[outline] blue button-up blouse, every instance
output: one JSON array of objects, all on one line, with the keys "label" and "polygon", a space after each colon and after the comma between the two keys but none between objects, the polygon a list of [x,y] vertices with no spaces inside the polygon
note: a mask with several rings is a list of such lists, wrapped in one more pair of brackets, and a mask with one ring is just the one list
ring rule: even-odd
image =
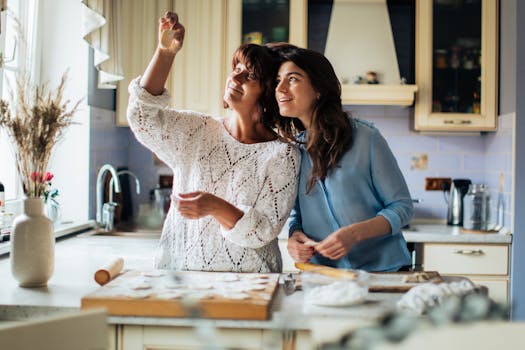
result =
[{"label": "blue button-up blouse", "polygon": [[[315,253],[310,262],[334,267],[358,269],[369,271],[395,271],[411,262],[406,242],[401,233],[401,228],[408,223],[412,216],[413,208],[410,194],[397,162],[386,141],[377,129],[369,123],[361,120],[352,119],[354,140],[351,148],[341,159],[338,166],[330,172],[324,181],[318,181],[310,193],[306,193],[307,180],[312,168],[311,160],[304,146],[300,145],[302,157],[300,173],[299,188],[296,204],[289,221],[290,236],[295,230],[301,230],[314,241],[321,241],[339,228],[381,215],[390,223],[391,233],[383,236],[370,239],[354,245],[347,255],[335,261]],[[300,137],[305,140],[307,136],[304,132]]]}]

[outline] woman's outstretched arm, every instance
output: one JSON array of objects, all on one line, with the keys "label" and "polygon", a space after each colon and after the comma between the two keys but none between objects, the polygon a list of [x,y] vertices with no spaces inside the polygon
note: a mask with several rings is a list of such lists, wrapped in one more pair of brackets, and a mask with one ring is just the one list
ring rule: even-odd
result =
[{"label": "woman's outstretched arm", "polygon": [[185,33],[185,29],[183,25],[179,23],[177,14],[172,12],[167,12],[164,17],[159,19],[159,42],[156,50],[140,81],[140,86],[153,95],[159,95],[163,93],[165,84],[176,54],[182,47]]}]

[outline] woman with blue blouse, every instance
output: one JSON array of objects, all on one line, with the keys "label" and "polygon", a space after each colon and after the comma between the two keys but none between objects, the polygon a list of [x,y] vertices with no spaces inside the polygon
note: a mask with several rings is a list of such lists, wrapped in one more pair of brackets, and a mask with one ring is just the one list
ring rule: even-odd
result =
[{"label": "woman with blue blouse", "polygon": [[293,118],[280,126],[281,131],[288,137],[299,142],[302,156],[297,200],[290,219],[288,250],[293,259],[298,262],[310,262],[339,268],[362,269],[368,271],[396,271],[412,262],[400,229],[410,221],[413,210],[410,194],[397,162],[386,141],[377,129],[369,123],[349,117],[342,107],[341,98],[341,87],[331,64],[322,54],[287,44],[268,45],[279,55],[281,63],[277,79],[276,96],[281,116]]}]

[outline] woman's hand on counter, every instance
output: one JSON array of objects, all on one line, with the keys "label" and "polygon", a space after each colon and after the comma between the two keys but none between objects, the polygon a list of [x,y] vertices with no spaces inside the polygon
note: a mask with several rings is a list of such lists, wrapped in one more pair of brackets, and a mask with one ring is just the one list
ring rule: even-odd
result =
[{"label": "woman's hand on counter", "polygon": [[314,246],[308,244],[307,242],[316,243],[306,236],[303,231],[295,231],[292,235],[288,240],[287,247],[289,253],[293,260],[297,262],[307,262],[311,259],[315,252]]}]

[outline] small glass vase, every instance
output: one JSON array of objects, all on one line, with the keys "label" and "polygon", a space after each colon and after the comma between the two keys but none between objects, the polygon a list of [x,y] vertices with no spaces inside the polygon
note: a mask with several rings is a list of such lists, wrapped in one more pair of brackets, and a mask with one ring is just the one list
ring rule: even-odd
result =
[{"label": "small glass vase", "polygon": [[13,224],[11,254],[11,268],[13,276],[18,282],[20,287],[41,287],[46,286],[48,281],[51,277],[54,269],[54,251],[55,243],[53,225],[51,221],[44,213],[44,204],[42,198],[25,198],[23,204],[23,213],[14,219]]},{"label": "small glass vase", "polygon": [[44,206],[46,215],[51,221],[54,225],[57,225],[59,221],[61,212],[60,211],[60,207],[58,203],[53,201],[48,201]]}]

